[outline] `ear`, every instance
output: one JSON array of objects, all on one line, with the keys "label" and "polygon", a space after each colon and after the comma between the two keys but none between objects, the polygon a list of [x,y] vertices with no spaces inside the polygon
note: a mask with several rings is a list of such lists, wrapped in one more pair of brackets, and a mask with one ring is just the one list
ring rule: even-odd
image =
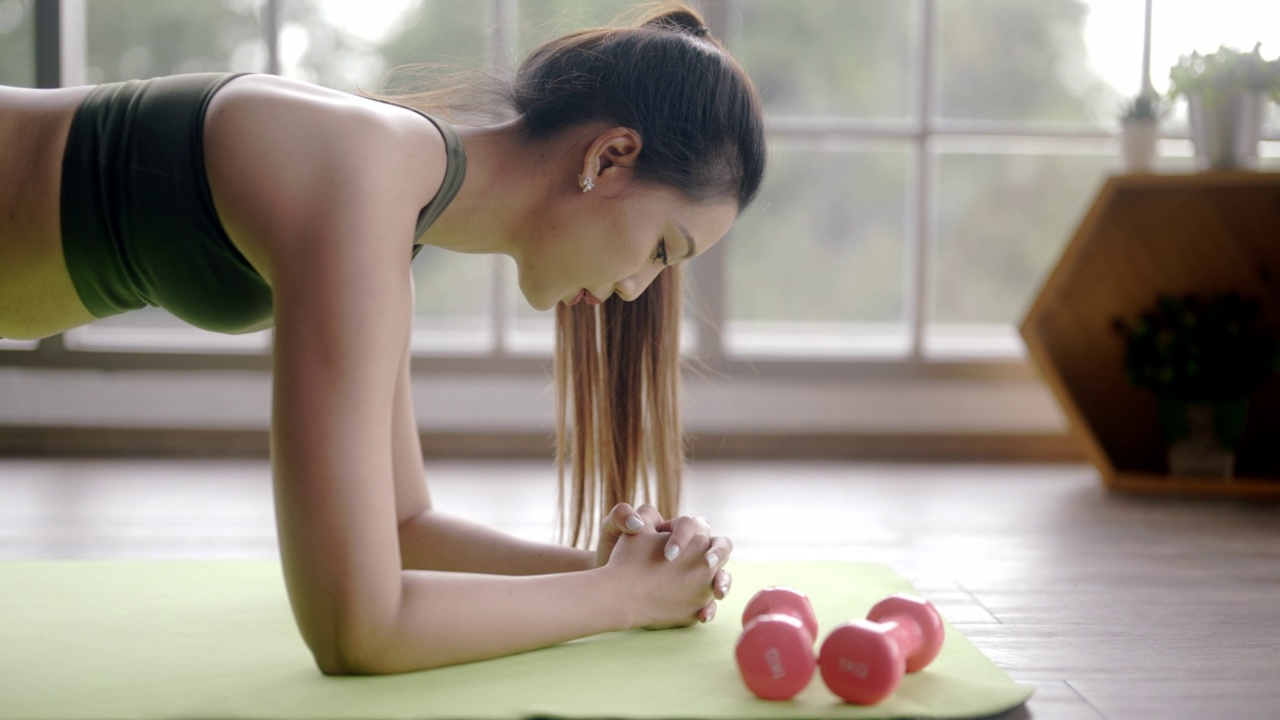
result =
[{"label": "ear", "polygon": [[635,180],[634,168],[643,144],[641,137],[635,130],[623,127],[615,127],[602,131],[590,144],[584,157],[581,177],[591,177],[595,183],[596,192],[603,196],[614,196],[626,190]]}]

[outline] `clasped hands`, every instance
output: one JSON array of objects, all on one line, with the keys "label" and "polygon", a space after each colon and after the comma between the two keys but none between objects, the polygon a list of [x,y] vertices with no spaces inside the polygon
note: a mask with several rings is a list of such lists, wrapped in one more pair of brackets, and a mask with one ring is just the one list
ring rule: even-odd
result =
[{"label": "clasped hands", "polygon": [[[647,504],[635,508],[623,502],[615,507],[602,520],[597,548],[596,567],[603,567],[612,562],[644,562],[650,570],[683,569],[669,590],[675,592],[689,592],[690,578],[703,577],[705,585],[694,579],[694,605],[705,600],[704,604],[683,623],[677,618],[645,624],[651,627],[667,627],[710,622],[715,616],[717,600],[723,600],[731,587],[732,575],[725,569],[734,545],[727,537],[713,536],[706,520],[699,517],[682,516],[665,521],[655,507]],[[697,557],[697,564],[689,559]],[[647,587],[651,592],[659,588]]]}]

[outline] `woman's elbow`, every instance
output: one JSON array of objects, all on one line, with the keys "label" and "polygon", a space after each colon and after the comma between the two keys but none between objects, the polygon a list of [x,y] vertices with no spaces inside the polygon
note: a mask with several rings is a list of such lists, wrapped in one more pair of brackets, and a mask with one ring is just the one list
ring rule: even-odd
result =
[{"label": "woman's elbow", "polygon": [[312,653],[318,669],[324,675],[334,677],[362,675],[369,673],[365,673],[357,672],[352,665],[339,658],[318,653]]},{"label": "woman's elbow", "polygon": [[313,632],[306,640],[318,669],[326,676],[351,676],[391,674],[399,671],[389,667],[385,645],[374,638],[385,635],[377,634],[364,627],[334,628],[319,637]]}]

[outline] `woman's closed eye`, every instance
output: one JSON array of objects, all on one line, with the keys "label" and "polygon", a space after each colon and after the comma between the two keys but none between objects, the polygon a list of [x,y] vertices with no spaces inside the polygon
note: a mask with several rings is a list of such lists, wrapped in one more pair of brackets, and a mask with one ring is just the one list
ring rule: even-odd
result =
[{"label": "woman's closed eye", "polygon": [[665,244],[665,238],[662,238],[659,243],[657,252],[655,256],[655,260],[660,260],[664,266],[668,266],[669,262],[666,245]]}]

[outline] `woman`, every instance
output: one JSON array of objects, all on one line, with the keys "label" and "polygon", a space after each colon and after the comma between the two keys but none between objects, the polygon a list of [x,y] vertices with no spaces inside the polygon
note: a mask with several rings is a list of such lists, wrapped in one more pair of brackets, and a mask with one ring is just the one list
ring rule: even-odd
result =
[{"label": "woman", "polygon": [[[632,27],[577,32],[534,50],[505,92],[511,119],[458,129],[420,110],[438,96],[357,97],[269,75],[195,75],[55,90],[0,89],[0,139],[9,159],[0,170],[0,336],[35,339],[151,303],[206,329],[235,333],[274,325],[271,456],[283,570],[296,621],[322,672],[334,674],[402,672],[509,654],[613,629],[680,626],[710,620],[729,587],[730,542],[693,517],[675,517],[682,457],[677,409],[679,266],[717,242],[755,195],[765,163],[760,109],[751,83],[690,8],[672,4]],[[431,509],[410,395],[411,257],[420,243],[471,253],[503,253],[515,258],[522,292],[533,308],[556,308],[562,493],[574,546],[591,541],[596,508],[607,508],[595,551],[527,542]],[[565,457],[572,457],[572,486],[565,492]],[[658,504],[632,507],[641,493]]]}]

